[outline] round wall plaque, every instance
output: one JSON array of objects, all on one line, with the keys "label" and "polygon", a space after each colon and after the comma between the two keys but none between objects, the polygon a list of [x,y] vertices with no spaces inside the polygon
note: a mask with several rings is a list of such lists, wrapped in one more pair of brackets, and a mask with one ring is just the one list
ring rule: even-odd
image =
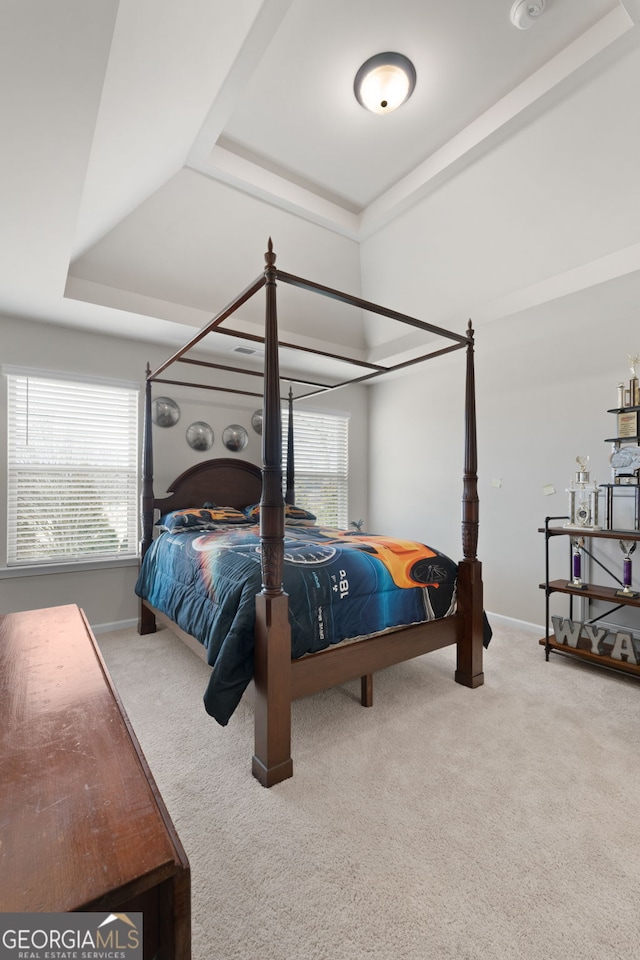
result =
[{"label": "round wall plaque", "polygon": [[195,421],[186,429],[186,436],[187,442],[192,449],[199,451],[204,451],[208,450],[213,446],[214,438],[214,433],[210,425],[202,421]]},{"label": "round wall plaque", "polygon": [[261,409],[254,412],[251,418],[251,424],[256,433],[262,435],[263,423],[263,412]]},{"label": "round wall plaque", "polygon": [[236,452],[243,450],[247,446],[248,440],[248,434],[244,427],[237,424],[233,424],[226,427],[222,436],[223,443],[227,449]]},{"label": "round wall plaque", "polygon": [[177,403],[168,397],[157,397],[152,402],[152,420],[155,425],[162,427],[170,427],[175,425],[178,421],[180,417],[180,409]]}]

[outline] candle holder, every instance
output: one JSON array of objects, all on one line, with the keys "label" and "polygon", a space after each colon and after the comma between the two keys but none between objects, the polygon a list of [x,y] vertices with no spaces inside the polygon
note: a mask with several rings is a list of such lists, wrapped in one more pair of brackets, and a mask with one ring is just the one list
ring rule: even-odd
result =
[{"label": "candle holder", "polygon": [[636,541],[620,540],[619,545],[624,555],[623,566],[623,587],[615,591],[616,596],[627,598],[636,598],[640,595],[637,591],[633,591],[631,587],[632,583],[632,563],[631,556],[636,548]]},{"label": "candle holder", "polygon": [[567,584],[568,588],[579,590],[586,590],[588,585],[582,579],[581,562],[582,554],[582,550],[584,546],[584,538],[580,537],[571,537],[572,555],[572,579]]}]

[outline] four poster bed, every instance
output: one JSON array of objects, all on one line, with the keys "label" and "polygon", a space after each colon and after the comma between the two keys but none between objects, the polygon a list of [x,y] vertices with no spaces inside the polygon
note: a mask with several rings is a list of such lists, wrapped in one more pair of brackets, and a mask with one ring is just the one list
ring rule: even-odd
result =
[{"label": "four poster bed", "polygon": [[[251,772],[266,787],[292,776],[291,739],[291,702],[296,698],[361,677],[361,703],[372,704],[372,674],[379,669],[455,643],[457,650],[455,681],[472,688],[483,684],[483,646],[491,635],[483,610],[481,565],[477,558],[478,516],[473,330],[458,334],[279,270],[270,239],[264,273],[183,347],[153,372],[147,368],[142,503],[142,563],[136,591],[140,597],[139,633],[154,632],[158,611],[201,644],[213,672],[204,699],[206,710],[222,724],[227,723],[250,679],[254,682],[255,743]],[[457,564],[434,548],[416,543],[315,526],[313,515],[295,506],[293,395],[290,387],[286,493],[283,497],[281,398],[279,355],[281,347],[323,353],[278,342],[276,288],[278,281],[399,322],[452,342],[446,346],[388,367],[348,359],[359,371],[351,380],[332,383],[291,378],[302,392],[295,400],[350,383],[367,383],[376,377],[461,348],[466,352],[464,435],[465,448],[462,505],[462,560]],[[262,398],[262,467],[232,456],[204,461],[186,470],[171,484],[169,495],[156,498],[153,491],[152,384],[203,387]],[[168,367],[178,362],[246,374],[246,369],[186,357],[188,351],[214,332],[265,342],[262,393],[163,377]],[[224,322],[263,287],[267,296],[264,338],[223,327]],[[154,524],[164,531],[154,538]]]}]

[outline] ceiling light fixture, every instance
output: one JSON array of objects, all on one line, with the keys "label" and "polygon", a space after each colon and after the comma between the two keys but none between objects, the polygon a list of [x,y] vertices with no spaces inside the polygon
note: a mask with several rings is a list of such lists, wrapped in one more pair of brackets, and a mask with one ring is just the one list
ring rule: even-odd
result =
[{"label": "ceiling light fixture", "polygon": [[511,8],[510,15],[511,21],[518,29],[525,30],[531,27],[543,13],[546,5],[546,0],[515,0]]},{"label": "ceiling light fixture", "polygon": [[408,58],[400,54],[392,52],[384,52],[370,58],[359,68],[354,81],[354,91],[356,98],[361,105],[374,113],[383,114],[392,112],[404,103],[412,94],[416,81],[416,70]]}]

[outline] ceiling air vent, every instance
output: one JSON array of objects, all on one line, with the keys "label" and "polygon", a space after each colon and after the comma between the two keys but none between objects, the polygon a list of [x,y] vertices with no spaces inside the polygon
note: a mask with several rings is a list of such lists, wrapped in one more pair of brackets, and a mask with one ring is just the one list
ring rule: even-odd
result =
[{"label": "ceiling air vent", "polygon": [[237,346],[239,347],[234,347],[232,352],[234,352],[245,355],[254,355],[258,353],[258,350],[254,348],[242,346]]}]

